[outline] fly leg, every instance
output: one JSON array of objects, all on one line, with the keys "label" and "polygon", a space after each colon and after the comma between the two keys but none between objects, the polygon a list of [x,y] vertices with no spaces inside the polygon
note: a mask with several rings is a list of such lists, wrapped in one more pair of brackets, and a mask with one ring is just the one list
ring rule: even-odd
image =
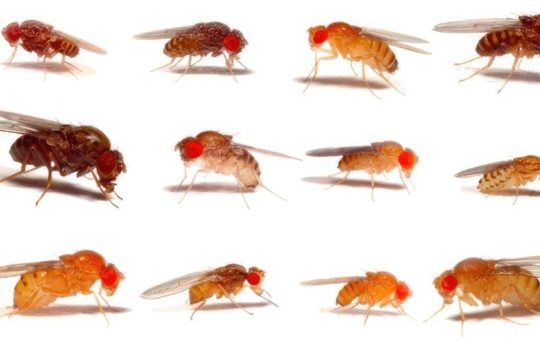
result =
[{"label": "fly leg", "polygon": [[400,176],[400,178],[402,182],[402,183],[406,189],[408,193],[409,195],[410,193],[408,186],[406,184],[403,174],[401,170],[401,168],[398,168]]},{"label": "fly leg", "polygon": [[[306,78],[306,79],[307,84],[304,90],[304,92],[308,89],[311,84],[315,79],[317,77],[318,71],[319,62],[323,60],[332,60],[337,58],[338,54],[336,50],[334,49],[333,49],[329,51],[326,51],[331,53],[332,54],[327,56],[321,57],[317,57],[317,50],[315,53],[315,62],[314,66]],[[313,74],[312,78],[310,76]]]},{"label": "fly leg", "polygon": [[238,173],[237,176],[237,188],[239,193],[240,193],[247,208],[248,209],[250,209],[250,207],[244,194],[242,188],[241,183],[238,179]]},{"label": "fly leg", "polygon": [[64,55],[62,55],[61,64],[66,70],[78,80],[79,79],[76,75],[71,69],[72,68],[80,72],[82,72],[82,70],[67,61],[66,60],[66,56]]},{"label": "fly leg", "polygon": [[463,338],[463,331],[464,327],[465,315],[463,311],[463,309],[461,299],[462,298],[458,297],[458,304],[460,313],[461,323],[461,335]]},{"label": "fly leg", "polygon": [[516,186],[516,193],[515,198],[513,204],[514,205],[516,204],[519,194],[519,186]]},{"label": "fly leg", "polygon": [[[347,171],[344,177],[331,185],[328,187],[324,189],[327,190],[346,181],[348,178],[351,172],[352,171]],[[340,174],[344,171],[341,172],[337,174]]]},{"label": "fly leg", "polygon": [[199,169],[195,174],[190,184],[186,190],[184,194],[178,203],[179,204],[183,201],[189,192],[192,188],[195,181],[197,177],[200,172],[203,172],[203,170]]},{"label": "fly leg", "polygon": [[52,158],[53,158],[51,153],[49,153],[48,157],[48,161],[46,165],[46,166],[48,170],[48,174],[47,183],[42,193],[38,199],[35,204],[37,206],[44,196],[48,191],[52,185],[52,166],[51,168]]},{"label": "fly leg", "polygon": [[217,285],[226,297],[237,307],[243,310],[250,315],[252,315],[254,314],[250,312],[242,306],[236,302],[228,292],[224,289],[222,285],[218,283]]},{"label": "fly leg", "polygon": [[167,63],[161,66],[151,70],[150,72],[154,72],[162,69],[167,67],[170,69],[174,68],[177,65],[182,61],[184,57],[178,59],[180,60],[176,61],[177,58],[175,57],[173,58],[171,58],[170,62]]},{"label": "fly leg", "polygon": [[90,291],[94,297],[96,302],[98,306],[98,308],[100,312],[104,317],[108,325],[110,326],[110,323],[102,305],[96,293],[92,291]]},{"label": "fly leg", "polygon": [[369,317],[372,306],[373,305],[369,304],[367,306],[366,315],[364,321],[364,326],[366,326],[368,318]]},{"label": "fly leg", "polygon": [[14,47],[13,51],[11,55],[5,63],[6,65],[4,70],[5,70],[9,67],[15,56],[18,48],[19,44],[16,44]]},{"label": "fly leg", "polygon": [[[91,173],[97,186],[103,195],[105,199],[107,199],[114,207],[119,208],[112,200],[108,194],[104,191],[100,182],[99,181],[97,175],[93,172],[95,171],[91,171]],[[117,196],[118,197],[121,199],[116,193],[115,193]]]},{"label": "fly leg", "polygon": [[519,67],[520,61],[523,57],[523,56],[520,52],[515,58],[513,63],[512,68],[505,80],[505,81],[501,87],[497,92],[498,93],[500,93],[509,81],[511,77],[517,69]]},{"label": "fly leg", "polygon": [[225,53],[222,53],[225,59],[225,63],[228,70],[231,74],[236,83],[238,83],[238,81],[233,71],[232,66],[232,62],[230,62]]},{"label": "fly leg", "polygon": [[0,179],[0,183],[11,179],[19,176],[25,173],[27,173],[35,170],[41,167],[36,166],[30,170],[26,170],[26,167],[31,155],[36,149],[35,145],[32,145],[29,150],[25,156],[25,157],[21,163],[21,170],[9,176],[2,179]]},{"label": "fly leg", "polygon": [[368,55],[361,58],[349,59],[350,61],[351,59],[351,68],[352,68],[355,75],[358,76],[358,75],[352,67],[352,62],[354,61],[358,61],[362,63],[362,80],[367,89],[373,94],[376,98],[381,99],[380,97],[375,94],[375,93],[371,88],[369,84],[366,79],[365,66],[365,60],[372,58],[372,55]]},{"label": "fly leg", "polygon": [[375,67],[376,65],[378,75],[389,85],[392,87],[398,92],[403,95],[405,95],[402,91],[397,88],[384,74],[383,72],[384,72],[380,63],[376,61],[375,62]]},{"label": "fly leg", "polygon": [[[478,74],[484,71],[489,68],[490,68],[494,61],[496,56],[494,55],[492,55],[489,60],[487,64],[483,67],[479,69],[473,73],[469,76],[465,78],[460,80],[460,82],[462,82],[469,79]],[[470,61],[477,59],[477,58],[473,59]]]},{"label": "fly leg", "polygon": [[259,185],[260,186],[267,191],[278,198],[284,201],[286,201],[286,199],[277,194],[270,189],[265,185],[264,184],[261,180],[259,176],[257,175],[253,169],[252,167],[251,170],[254,176],[257,177],[257,178]]},{"label": "fly leg", "polygon": [[204,306],[206,302],[206,300],[203,300],[194,310],[191,315],[190,320],[193,320],[193,318],[196,312]]},{"label": "fly leg", "polygon": [[360,304],[360,303],[358,300],[356,303],[345,306],[339,306],[331,310],[330,312],[336,312],[342,310],[349,310],[354,308]]},{"label": "fly leg", "polygon": [[188,63],[185,70],[184,71],[181,76],[177,79],[175,80],[178,81],[184,77],[188,71],[192,70],[191,69],[192,63],[191,65],[192,60],[192,56],[190,55],[188,58]]}]

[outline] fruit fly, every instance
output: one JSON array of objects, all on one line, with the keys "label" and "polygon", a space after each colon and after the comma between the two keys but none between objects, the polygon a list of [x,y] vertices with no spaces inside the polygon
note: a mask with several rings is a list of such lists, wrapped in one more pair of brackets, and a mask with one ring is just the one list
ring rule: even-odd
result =
[{"label": "fruit fly", "polygon": [[[119,174],[127,171],[121,153],[116,150],[111,150],[111,143],[105,134],[100,130],[92,126],[79,126],[64,124],[49,120],[0,110],[0,131],[22,134],[12,145],[10,149],[10,154],[13,160],[21,164],[20,171],[0,180],[2,182],[42,167],[46,167],[48,171],[48,180],[44,190],[36,202],[36,206],[52,186],[52,171],[58,171],[62,177],[75,172],[79,177],[90,173],[104,197],[115,206],[108,194],[115,193],[115,181]],[[26,170],[28,165],[34,166],[32,169]]]},{"label": "fruit fly", "polygon": [[477,187],[482,193],[490,194],[516,187],[516,194],[515,203],[519,194],[519,187],[528,183],[536,179],[540,174],[540,157],[530,155],[522,157],[514,158],[513,160],[498,162],[482,165],[459,172],[455,176],[460,178],[473,176],[481,174],[483,175]]},{"label": "fruit fly", "polygon": [[181,159],[184,163],[185,168],[184,177],[179,186],[182,185],[187,177],[187,168],[194,164],[199,167],[180,202],[184,199],[187,194],[191,189],[196,179],[197,175],[201,172],[213,172],[225,175],[232,175],[237,178],[238,191],[241,193],[245,203],[250,208],[242,192],[242,188],[252,190],[260,186],[280,198],[282,198],[263,185],[260,178],[261,172],[258,163],[249,151],[253,151],[269,155],[298,160],[299,159],[279,153],[233,142],[231,135],[224,135],[215,131],[204,131],[193,137],[186,137],[176,144],[175,151],[179,150]]},{"label": "fruit fly", "polygon": [[514,57],[512,68],[502,86],[497,92],[501,92],[513,74],[518,68],[521,61],[524,57],[531,58],[540,53],[540,15],[533,16],[520,16],[517,18],[481,19],[450,22],[438,24],[434,28],[435,31],[452,33],[478,33],[483,32],[487,33],[479,40],[476,47],[476,51],[479,56],[456,65],[460,65],[468,63],[484,57],[489,57],[488,63],[483,67],[479,69],[469,76],[460,81],[466,80],[490,68],[496,57],[511,53]]},{"label": "fruit fly", "polygon": [[39,58],[43,57],[43,65],[46,72],[45,63],[47,59],[53,58],[56,54],[62,55],[61,65],[67,70],[74,75],[68,65],[80,71],[78,68],[66,61],[66,57],[73,58],[78,55],[81,48],[99,54],[107,54],[105,50],[93,44],[55,29],[54,27],[36,20],[28,20],[21,23],[14,22],[9,24],[2,30],[2,34],[9,44],[14,48],[12,54],[8,60],[7,65],[11,63],[16,54],[19,45],[28,52],[35,52]]},{"label": "fruit fly", "polygon": [[[225,63],[228,70],[235,79],[232,67],[236,60],[242,65],[239,60],[239,54],[248,43],[241,32],[222,23],[218,22],[210,22],[206,23],[200,23],[190,26],[166,29],[139,34],[134,37],[137,39],[170,39],[166,44],[163,51],[165,55],[171,58],[170,62],[155,70],[167,67],[172,68],[182,61],[188,55],[188,63],[184,73],[186,73],[205,56],[209,54],[213,57],[217,57],[221,55],[225,58]],[[200,56],[200,60],[192,65],[192,57]]]},{"label": "fruit fly", "polygon": [[325,148],[308,151],[306,155],[315,157],[342,156],[338,164],[338,169],[342,170],[339,174],[344,172],[346,176],[331,186],[345,182],[352,171],[357,170],[361,170],[366,172],[371,175],[372,200],[375,186],[374,175],[388,172],[398,168],[403,185],[407,188],[403,176],[403,172],[406,178],[409,178],[418,161],[418,158],[412,149],[404,148],[398,143],[393,141],[386,141],[373,143],[368,146],[358,146],[331,148]]},{"label": "fruit fly", "polygon": [[462,332],[465,316],[462,307],[462,301],[475,307],[480,303],[486,306],[493,303],[498,305],[500,318],[506,319],[503,312],[502,302],[506,302],[515,305],[522,306],[533,313],[538,314],[536,310],[540,305],[540,283],[538,279],[540,275],[540,256],[494,260],[486,260],[479,258],[468,258],[460,262],[452,269],[444,272],[433,281],[435,287],[443,299],[443,305],[432,317],[442,311],[446,305],[453,303],[453,298],[457,297],[461,318],[461,324]]},{"label": "fruit fly", "polygon": [[234,300],[234,296],[238,294],[247,286],[257,295],[277,307],[277,305],[268,298],[262,296],[265,292],[270,298],[270,294],[261,287],[262,283],[265,276],[265,272],[257,267],[252,267],[247,270],[242,266],[237,264],[228,264],[228,265],[210,270],[197,272],[185,275],[150,288],[141,294],[141,297],[147,299],[155,299],[179,293],[189,289],[189,303],[193,305],[197,304],[191,316],[192,320],[194,315],[201,307],[205,305],[206,300],[214,296],[218,299],[224,297],[230,300],[236,307],[240,308],[251,315],[252,313],[247,310]]},{"label": "fruit fly", "polygon": [[[320,60],[330,60],[338,58],[341,54],[342,58],[351,62],[351,69],[354,62],[362,62],[362,79],[370,91],[374,94],[365,78],[365,66],[366,64],[380,77],[389,85],[401,93],[401,92],[385,75],[385,73],[393,74],[398,68],[398,62],[396,57],[389,45],[424,54],[429,54],[429,52],[423,50],[404,43],[427,43],[427,41],[419,38],[399,33],[379,29],[354,26],[343,22],[335,22],[325,27],[321,25],[308,28],[310,48],[315,52],[315,63],[313,68],[307,78],[308,83],[305,89],[306,91],[317,75]],[[318,52],[326,53],[327,55],[319,57]],[[330,49],[322,47],[327,42]]]},{"label": "fruit fly", "polygon": [[103,289],[107,296],[112,296],[116,291],[120,282],[124,277],[114,264],[108,263],[99,253],[89,250],[83,250],[72,254],[63,255],[57,260],[9,265],[0,267],[0,278],[20,276],[14,290],[13,310],[8,314],[11,315],[43,307],[52,303],[58,298],[73,296],[79,293],[86,295],[93,294],[100,310],[106,318],[103,308],[96,293],[91,288],[99,280],[101,284],[99,296],[105,301],[102,295]]},{"label": "fruit fly", "polygon": [[401,305],[413,294],[405,282],[397,280],[395,276],[390,273],[381,271],[379,272],[367,272],[365,276],[341,277],[325,279],[319,279],[301,282],[302,285],[322,285],[342,283],[347,283],[340,290],[336,298],[337,310],[345,308],[351,309],[359,305],[367,305],[367,309],[364,324],[366,324],[372,307],[378,304],[380,308],[390,305],[406,315],[407,315]]}]

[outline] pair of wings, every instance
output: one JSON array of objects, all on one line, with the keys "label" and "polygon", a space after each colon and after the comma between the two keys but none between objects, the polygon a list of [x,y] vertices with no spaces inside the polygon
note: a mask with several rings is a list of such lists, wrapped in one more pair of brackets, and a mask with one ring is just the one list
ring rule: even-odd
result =
[{"label": "pair of wings", "polygon": [[428,41],[417,37],[392,31],[375,28],[365,27],[360,27],[354,26],[360,30],[360,34],[376,39],[381,40],[390,45],[418,53],[425,54],[431,54],[431,53],[422,49],[409,45],[410,43],[421,44],[428,43]]},{"label": "pair of wings", "polygon": [[41,137],[43,132],[57,131],[61,128],[62,124],[58,122],[41,118],[5,111],[0,111],[0,131],[22,134],[30,134],[37,137]]},{"label": "pair of wings", "polygon": [[368,153],[377,152],[376,146],[374,142],[373,144],[364,146],[352,146],[332,148],[323,148],[311,150],[306,152],[306,155],[314,157],[322,157],[339,156],[355,154],[364,153]]},{"label": "pair of wings", "polygon": [[255,147],[248,145],[238,143],[234,142],[231,141],[230,145],[237,147],[246,149],[252,151],[267,155],[272,156],[290,159],[299,161],[303,161],[301,159],[281,153],[273,151]]},{"label": "pair of wings", "polygon": [[179,293],[199,284],[209,282],[220,282],[225,279],[213,270],[208,270],[204,271],[196,272],[181,276],[173,279],[150,288],[145,291],[141,294],[141,297],[147,299],[155,299]]},{"label": "pair of wings", "polygon": [[[134,38],[137,39],[149,40],[158,39],[168,39],[179,36],[183,35],[196,33],[198,31],[194,28],[199,24],[195,25],[185,26],[164,29],[153,31],[143,33],[135,35]],[[218,24],[225,26],[227,25],[215,22],[213,23]],[[211,23],[205,23],[208,24],[213,24]]]},{"label": "pair of wings", "polygon": [[96,45],[77,37],[71,35],[61,31],[55,29],[52,33],[73,42],[81,48],[82,48],[88,51],[99,54],[107,54],[106,50]]},{"label": "pair of wings", "polygon": [[516,18],[494,18],[490,19],[475,19],[442,23],[437,25],[433,28],[435,31],[449,33],[475,33],[488,32],[500,30],[520,28],[523,27],[520,20]]},{"label": "pair of wings", "polygon": [[503,161],[485,164],[464,170],[456,174],[455,173],[455,177],[461,178],[474,176],[491,172],[499,169],[503,169],[513,165],[513,160],[509,160],[507,161]]}]

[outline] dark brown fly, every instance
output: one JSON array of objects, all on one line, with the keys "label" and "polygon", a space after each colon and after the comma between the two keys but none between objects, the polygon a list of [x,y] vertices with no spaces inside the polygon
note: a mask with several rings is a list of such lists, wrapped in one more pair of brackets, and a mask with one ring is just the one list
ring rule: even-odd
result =
[{"label": "dark brown fly", "polygon": [[[116,177],[126,170],[122,155],[118,150],[111,150],[111,144],[107,136],[100,130],[92,126],[79,126],[64,124],[49,120],[0,110],[0,131],[22,134],[11,146],[10,153],[14,161],[21,163],[21,170],[1,180],[2,182],[42,167],[46,167],[48,171],[48,179],[46,187],[37,201],[36,206],[52,186],[52,171],[58,171],[62,177],[76,172],[77,177],[91,174],[103,195],[114,205],[108,194],[114,192]],[[34,167],[27,169],[29,165]]]}]

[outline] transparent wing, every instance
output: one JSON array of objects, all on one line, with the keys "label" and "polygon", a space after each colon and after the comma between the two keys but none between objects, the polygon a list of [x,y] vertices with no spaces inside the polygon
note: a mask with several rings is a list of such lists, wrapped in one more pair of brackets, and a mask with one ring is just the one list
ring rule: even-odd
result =
[{"label": "transparent wing", "polygon": [[370,37],[381,40],[385,42],[390,45],[400,48],[423,54],[431,54],[431,53],[422,49],[406,44],[404,43],[428,43],[428,41],[417,37],[396,32],[385,30],[373,28],[365,28],[361,28],[361,33]]},{"label": "transparent wing", "polygon": [[497,269],[500,274],[504,274],[506,267],[511,266],[518,266],[530,272],[534,276],[540,278],[540,256],[530,256],[532,257],[527,257],[508,259],[502,259],[497,261]]},{"label": "transparent wing", "polygon": [[435,31],[449,33],[467,33],[486,32],[521,27],[520,19],[515,18],[494,18],[490,19],[475,19],[442,23],[437,25],[433,28]]},{"label": "transparent wing", "polygon": [[2,131],[18,133],[25,133],[41,131],[45,131],[56,130],[60,129],[61,125],[59,122],[16,113],[5,111],[0,111],[0,130]]},{"label": "transparent wing", "polygon": [[148,289],[141,294],[141,297],[147,299],[155,299],[179,293],[188,289],[195,285],[205,282],[216,282],[221,280],[221,276],[211,273],[215,270],[207,270],[193,273],[182,276],[152,287]]},{"label": "transparent wing", "polygon": [[514,163],[511,159],[510,161],[504,161],[486,164],[464,170],[456,174],[455,173],[455,177],[463,178],[464,177],[469,177],[490,172],[497,169],[504,168],[511,166]]},{"label": "transparent wing", "polygon": [[54,33],[62,37],[72,41],[76,43],[79,47],[89,51],[92,52],[99,54],[107,54],[106,50],[100,47],[82,39],[68,34],[64,32],[56,30],[54,30]]},{"label": "transparent wing", "polygon": [[45,269],[53,267],[63,267],[62,262],[55,260],[50,261],[46,261],[26,263],[18,264],[14,264],[0,267],[0,278],[4,278],[9,277],[21,275],[29,271],[40,269]]},{"label": "transparent wing", "polygon": [[273,151],[263,149],[247,145],[234,142],[232,142],[231,145],[242,148],[252,151],[272,156],[280,157],[290,159],[301,161],[303,161],[301,159],[281,153]]},{"label": "transparent wing", "polygon": [[376,149],[371,145],[368,146],[353,146],[333,148],[323,148],[311,150],[306,152],[306,155],[314,157],[319,157],[338,156],[368,152],[372,152]]},{"label": "transparent wing", "polygon": [[310,280],[301,282],[301,285],[309,285],[307,286],[316,285],[326,285],[331,284],[346,283],[363,279],[363,277],[357,276],[351,276],[349,277],[339,277],[320,279]]},{"label": "transparent wing", "polygon": [[179,35],[185,34],[191,31],[194,27],[194,25],[187,26],[172,28],[164,29],[138,34],[133,37],[136,39],[167,39],[175,37]]}]

